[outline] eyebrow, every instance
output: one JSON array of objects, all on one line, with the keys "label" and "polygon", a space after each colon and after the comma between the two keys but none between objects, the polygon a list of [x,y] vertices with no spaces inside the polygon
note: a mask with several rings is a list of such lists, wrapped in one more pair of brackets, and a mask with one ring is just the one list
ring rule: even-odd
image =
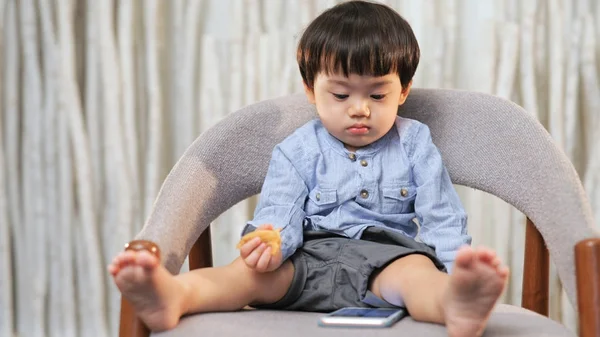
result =
[{"label": "eyebrow", "polygon": [[[331,83],[338,84],[347,87],[353,87],[347,81],[341,80],[332,79],[328,79],[328,82]],[[382,81],[377,81],[370,84],[369,86],[372,87],[379,87],[387,84],[391,84],[393,82],[390,80],[380,80]]]}]

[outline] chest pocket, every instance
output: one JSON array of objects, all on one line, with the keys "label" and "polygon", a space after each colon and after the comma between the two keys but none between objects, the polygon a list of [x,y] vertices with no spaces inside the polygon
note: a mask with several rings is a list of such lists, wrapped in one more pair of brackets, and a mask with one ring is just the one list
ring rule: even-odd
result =
[{"label": "chest pocket", "polygon": [[307,202],[306,203],[306,212],[310,215],[325,213],[320,215],[326,215],[327,212],[337,204],[338,197],[337,196],[337,190],[329,188],[315,188],[309,193]]},{"label": "chest pocket", "polygon": [[382,209],[383,213],[389,214],[414,213],[414,203],[416,196],[416,187],[409,183],[404,184],[396,184],[384,186],[382,188]]}]

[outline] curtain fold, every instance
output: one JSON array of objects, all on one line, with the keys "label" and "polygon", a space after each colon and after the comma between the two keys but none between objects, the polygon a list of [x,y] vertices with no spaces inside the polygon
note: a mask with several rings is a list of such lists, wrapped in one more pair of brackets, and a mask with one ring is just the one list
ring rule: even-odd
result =
[{"label": "curtain fold", "polygon": [[[295,59],[295,46],[304,27],[322,11],[340,2],[333,0],[37,0],[0,0],[0,110],[0,335],[39,336],[116,336],[120,298],[104,267],[123,248],[123,244],[139,231],[165,176],[193,139],[232,111],[261,100],[303,91]],[[586,189],[596,217],[600,222],[600,40],[600,4],[593,1],[539,0],[389,0],[383,1],[400,12],[412,25],[423,52],[414,82],[415,87],[457,88],[491,93],[517,102],[542,123],[573,162]],[[513,207],[486,193],[456,186],[469,215],[469,229],[476,243],[493,247],[512,270],[504,302],[520,305],[525,217]],[[252,216],[255,198],[239,203],[212,223],[216,265],[227,264],[239,254],[234,248],[244,223]],[[551,280],[551,317],[576,330],[576,314],[563,292],[553,268]]]}]

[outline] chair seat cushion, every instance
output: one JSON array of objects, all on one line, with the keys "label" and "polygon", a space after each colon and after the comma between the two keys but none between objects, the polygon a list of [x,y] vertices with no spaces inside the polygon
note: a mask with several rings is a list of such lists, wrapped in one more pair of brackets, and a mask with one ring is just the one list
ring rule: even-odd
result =
[{"label": "chair seat cushion", "polygon": [[[445,328],[441,325],[417,322],[408,316],[390,328],[374,329],[360,329],[324,328],[317,325],[318,318],[323,314],[316,313],[262,310],[245,310],[240,312],[224,313],[210,313],[193,315],[183,318],[177,328],[166,332],[150,334],[154,337],[213,336],[259,336],[263,337],[276,336],[307,336],[314,337],[339,335],[348,336],[423,336],[436,337],[447,336]],[[493,313],[483,337],[511,337],[566,336],[575,337],[576,335],[561,324],[530,311],[515,306],[499,304]]]}]

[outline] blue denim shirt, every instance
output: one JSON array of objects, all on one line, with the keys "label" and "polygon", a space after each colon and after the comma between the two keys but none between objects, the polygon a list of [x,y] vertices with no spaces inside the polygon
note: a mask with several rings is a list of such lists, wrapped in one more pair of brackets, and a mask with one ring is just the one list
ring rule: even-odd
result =
[{"label": "blue denim shirt", "polygon": [[442,161],[439,151],[433,143],[427,126],[415,120],[398,117],[394,127],[381,139],[352,153],[345,149],[344,144],[330,134],[318,119],[309,122],[297,130],[274,148],[253,220],[249,221],[245,231],[269,222],[276,228],[281,228],[283,258],[287,260],[303,243],[303,230],[324,230],[352,238],[359,239],[364,229],[370,226],[384,227],[418,239],[434,248],[438,257],[450,272],[458,247],[471,242],[466,230],[467,217]]}]

